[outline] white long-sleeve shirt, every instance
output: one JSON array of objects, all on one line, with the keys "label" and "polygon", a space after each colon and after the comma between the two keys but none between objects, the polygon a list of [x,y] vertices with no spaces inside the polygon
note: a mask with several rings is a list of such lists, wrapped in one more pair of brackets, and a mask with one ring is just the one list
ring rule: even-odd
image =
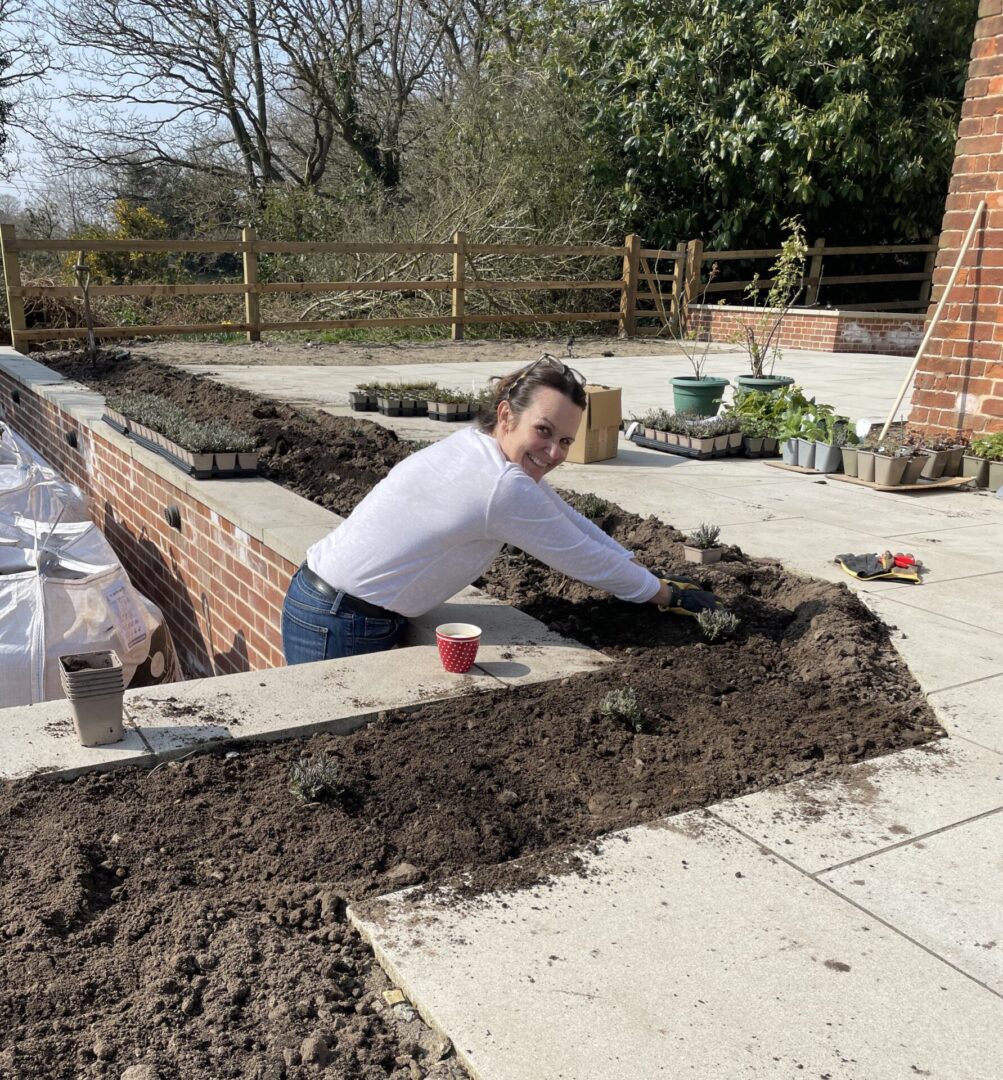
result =
[{"label": "white long-sleeve shirt", "polygon": [[658,578],[631,560],[632,554],[571,507],[543,481],[536,483],[521,467],[506,460],[495,438],[470,426],[406,458],[366,495],[344,522],[307,551],[307,566],[331,585],[351,595],[412,618],[440,604],[483,574],[505,543],[521,549],[558,571],[630,602],[649,601],[661,587]]}]

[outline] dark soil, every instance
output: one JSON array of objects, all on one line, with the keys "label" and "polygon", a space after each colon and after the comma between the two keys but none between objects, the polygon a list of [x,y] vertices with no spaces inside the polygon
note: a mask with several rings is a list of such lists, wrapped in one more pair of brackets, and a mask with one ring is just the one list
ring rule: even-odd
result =
[{"label": "dark soil", "polygon": [[[239,745],[147,771],[128,769],[59,784],[41,777],[0,787],[0,980],[0,1077],[121,1077],[129,1064],[152,1063],[159,1078],[448,1077],[458,1068],[422,1025],[382,1006],[386,980],[344,918],[345,901],[467,873],[479,889],[518,885],[538,872],[510,860],[537,854],[559,864],[567,852],[610,830],[803,776],[830,774],[844,764],[926,741],[943,734],[881,624],[846,587],[798,577],[732,548],[717,566],[696,568],[701,582],[717,591],[742,621],[734,640],[703,643],[693,620],[621,603],[562,577],[515,551],[499,558],[482,583],[488,591],[616,659],[602,672],[393,714],[347,737],[323,736],[276,745]],[[173,371],[133,361],[88,372],[58,364],[83,382],[154,389],[257,431],[272,476],[317,501],[332,483],[339,499],[354,500],[408,448],[374,425],[303,413]],[[669,526],[610,507],[595,519],[649,565],[682,571],[680,537]],[[289,792],[290,770],[303,754],[335,765],[337,794],[331,801],[306,806]],[[634,689],[640,712],[630,723],[600,708],[611,690]],[[319,438],[329,463],[313,474],[306,463]],[[318,1053],[327,1066],[302,1061]]]}]

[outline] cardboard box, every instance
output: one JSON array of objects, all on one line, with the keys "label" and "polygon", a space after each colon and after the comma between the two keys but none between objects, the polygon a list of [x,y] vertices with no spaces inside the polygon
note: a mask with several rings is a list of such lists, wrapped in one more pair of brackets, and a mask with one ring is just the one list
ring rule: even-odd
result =
[{"label": "cardboard box", "polygon": [[591,384],[585,387],[588,403],[566,461],[577,463],[587,463],[617,457],[619,431],[622,417],[621,410],[621,389]]}]

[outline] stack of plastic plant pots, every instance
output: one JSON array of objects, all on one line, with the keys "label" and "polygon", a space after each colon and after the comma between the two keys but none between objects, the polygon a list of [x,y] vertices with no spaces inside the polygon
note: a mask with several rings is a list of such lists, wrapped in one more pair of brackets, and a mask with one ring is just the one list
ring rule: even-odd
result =
[{"label": "stack of plastic plant pots", "polygon": [[123,737],[123,712],[124,672],[120,658],[112,649],[94,652],[63,655],[59,659],[61,681],[64,692],[72,707],[76,732],[82,745],[90,747],[117,742]]}]

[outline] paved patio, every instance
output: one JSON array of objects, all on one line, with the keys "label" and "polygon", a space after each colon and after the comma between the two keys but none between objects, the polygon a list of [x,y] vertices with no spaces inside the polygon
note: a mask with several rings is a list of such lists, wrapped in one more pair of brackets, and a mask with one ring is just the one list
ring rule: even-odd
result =
[{"label": "paved patio", "polygon": [[[924,1076],[983,1079],[1000,1076],[1003,1057],[1003,695],[1003,500],[970,492],[895,495],[778,471],[757,460],[692,461],[623,444],[615,461],[559,469],[556,485],[596,493],[685,529],[705,520],[720,523],[724,538],[754,555],[778,557],[794,569],[851,585],[894,629],[894,639],[952,737],[944,742],[863,763],[841,781],[797,782],[608,837],[597,851],[582,853],[591,871],[531,891],[458,904],[433,894],[417,909],[390,896],[352,912],[390,973],[431,1023],[448,1033],[473,1076],[484,1078],[796,1077],[864,1080]],[[214,376],[265,393],[347,413],[347,391],[359,381],[419,377],[461,387],[507,365],[457,364],[409,368],[213,368]],[[901,358],[791,352],[781,366],[820,398],[853,416],[884,418],[909,363]],[[687,370],[679,357],[577,360],[591,380],[623,386],[626,414],[669,402],[668,376]],[[213,693],[217,718],[226,699],[250,684],[254,695],[278,694],[292,672],[276,671],[148,692],[132,711],[137,730],[163,723],[163,698]],[[914,552],[930,568],[924,585],[854,582],[832,564],[834,554],[888,549]],[[734,375],[743,369],[736,356],[720,351],[711,359],[711,373]],[[453,429],[411,420],[406,433],[427,438]],[[178,732],[162,731],[163,752],[179,752]],[[488,666],[484,685],[520,674]],[[360,672],[356,714],[370,688]],[[318,669],[317,693],[331,693]]]}]

